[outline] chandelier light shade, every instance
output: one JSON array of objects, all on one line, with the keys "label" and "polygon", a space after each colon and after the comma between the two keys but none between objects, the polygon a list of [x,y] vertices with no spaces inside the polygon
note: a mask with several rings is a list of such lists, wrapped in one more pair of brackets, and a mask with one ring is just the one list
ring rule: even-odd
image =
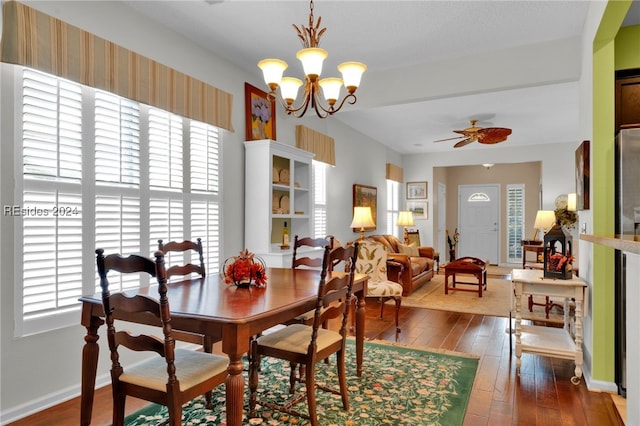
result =
[{"label": "chandelier light shade", "polygon": [[375,228],[375,224],[372,216],[371,207],[354,207],[352,223],[351,223],[350,227],[356,229],[360,228],[361,238],[362,240],[365,236],[364,232],[365,228]]},{"label": "chandelier light shade", "polygon": [[[265,83],[269,88],[269,95],[277,98],[287,113],[296,117],[302,117],[310,106],[320,118],[325,118],[340,110],[345,103],[354,104],[357,100],[355,93],[360,84],[362,75],[367,68],[362,62],[345,62],[337,66],[342,78],[333,77],[320,79],[324,59],[328,57],[328,51],[317,46],[321,36],[327,28],[320,29],[321,16],[315,23],[313,12],[313,0],[311,0],[308,27],[293,25],[298,34],[298,38],[302,41],[303,49],[299,50],[296,55],[297,59],[301,61],[305,75],[304,81],[291,77],[282,77],[288,66],[286,62],[279,59],[265,59],[258,62],[258,67],[262,70]],[[294,106],[300,86],[303,86],[303,99],[301,104]],[[342,85],[346,88],[347,93],[339,102]]]}]

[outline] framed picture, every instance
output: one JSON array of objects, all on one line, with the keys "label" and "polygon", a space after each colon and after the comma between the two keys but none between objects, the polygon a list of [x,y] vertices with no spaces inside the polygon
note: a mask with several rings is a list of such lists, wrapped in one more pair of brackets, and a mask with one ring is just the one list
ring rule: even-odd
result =
[{"label": "framed picture", "polygon": [[[377,189],[376,187],[357,184],[353,184],[353,207],[371,207],[371,211],[374,224],[377,226]],[[375,230],[376,226],[372,228],[365,228],[365,230]],[[360,229],[353,229],[354,232],[360,232]]]},{"label": "framed picture", "polygon": [[406,199],[428,199],[427,186],[427,182],[407,182],[406,187]]},{"label": "framed picture", "polygon": [[269,97],[267,93],[245,82],[245,100],[246,140],[254,140],[267,139],[276,140],[276,121],[275,98]]},{"label": "framed picture", "polygon": [[576,189],[576,206],[577,210],[588,210],[590,203],[589,191],[590,177],[590,172],[589,168],[590,162],[590,141],[583,141],[579,148],[575,151],[575,167]]},{"label": "framed picture", "polygon": [[413,213],[414,219],[428,219],[428,201],[407,201],[407,209]]}]

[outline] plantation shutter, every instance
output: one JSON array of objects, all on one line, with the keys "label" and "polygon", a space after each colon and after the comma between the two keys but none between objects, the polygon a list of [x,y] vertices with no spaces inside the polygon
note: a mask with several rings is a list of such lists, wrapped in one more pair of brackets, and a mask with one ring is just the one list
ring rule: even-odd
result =
[{"label": "plantation shutter", "polygon": [[219,273],[220,245],[220,230],[221,226],[220,207],[220,149],[219,130],[203,123],[192,121],[190,128],[190,192],[191,202],[190,206],[191,238],[195,240],[201,237],[204,253],[206,270],[208,275]]},{"label": "plantation shutter", "polygon": [[328,165],[322,162],[312,160],[313,174],[314,205],[313,220],[313,234],[315,238],[323,238],[327,236],[327,215],[326,196],[327,192],[326,183],[326,172]]},{"label": "plantation shutter", "polygon": [[[96,181],[95,214],[95,243],[97,248],[101,248],[107,253],[141,253],[140,240],[141,219],[140,182],[141,178],[140,111],[138,104],[110,93],[95,91],[95,177]],[[139,287],[141,278],[133,274],[115,274],[110,279],[111,291]],[[96,272],[96,291],[100,291],[99,282]]]},{"label": "plantation shutter", "polygon": [[81,87],[37,72],[29,71],[23,75],[23,106],[22,125],[23,129],[22,152],[23,191],[21,204],[22,232],[22,292],[22,306],[24,319],[33,319],[54,311],[75,305],[82,292],[82,226],[81,189],[80,180],[82,172],[81,157],[82,131],[81,126]]},{"label": "plantation shutter", "polygon": [[521,242],[524,237],[524,185],[519,184],[507,185],[507,262],[520,262],[522,259],[522,247]]}]

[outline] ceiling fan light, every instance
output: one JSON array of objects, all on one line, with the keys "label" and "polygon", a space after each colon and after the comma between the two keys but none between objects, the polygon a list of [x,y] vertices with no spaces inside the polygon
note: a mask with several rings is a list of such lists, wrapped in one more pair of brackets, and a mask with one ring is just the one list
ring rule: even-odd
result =
[{"label": "ceiling fan light", "polygon": [[351,92],[355,91],[359,87],[363,73],[365,72],[367,68],[365,64],[358,62],[345,62],[338,65],[338,70],[341,72],[345,87]]},{"label": "ceiling fan light", "polygon": [[330,78],[325,78],[319,81],[319,84],[323,91],[324,98],[332,105],[333,105],[340,95],[340,90],[343,84],[343,80],[339,78],[332,77]]},{"label": "ceiling fan light", "polygon": [[325,49],[319,48],[306,48],[298,51],[296,56],[302,63],[305,75],[313,82],[321,75],[323,62],[329,54]]},{"label": "ceiling fan light", "polygon": [[265,59],[258,62],[258,66],[262,71],[264,80],[267,85],[272,87],[275,83],[276,87],[280,84],[284,70],[288,67],[288,64],[284,61],[277,59]]},{"label": "ceiling fan light", "polygon": [[296,99],[299,87],[304,83],[299,79],[291,77],[283,77],[280,83],[281,96],[289,104],[293,103]]}]

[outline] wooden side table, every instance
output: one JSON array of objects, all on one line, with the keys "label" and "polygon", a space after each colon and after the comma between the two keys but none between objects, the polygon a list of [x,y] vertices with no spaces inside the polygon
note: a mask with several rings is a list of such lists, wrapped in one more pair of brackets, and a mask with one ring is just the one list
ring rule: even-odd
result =
[{"label": "wooden side table", "polygon": [[[513,269],[512,274],[512,283],[514,291],[516,320],[515,324],[516,344],[516,368],[519,375],[521,364],[521,356],[523,352],[565,359],[572,359],[575,363],[575,375],[570,379],[573,384],[579,384],[583,374],[582,367],[583,362],[582,341],[582,322],[584,295],[587,285],[583,280],[576,278],[568,280],[544,278],[542,270],[527,270]],[[564,310],[564,328],[546,327],[542,326],[522,325],[522,294],[549,296],[565,299]],[[572,337],[569,317],[569,308],[568,303],[570,299],[575,299],[575,332]]]},{"label": "wooden side table", "polygon": [[[472,257],[464,257],[448,263],[444,265],[445,273],[445,294],[448,294],[449,290],[453,290],[478,292],[479,297],[482,297],[483,291],[487,289],[487,280],[486,276],[487,272],[487,265],[488,261],[484,261],[480,259]],[[456,281],[456,274],[462,274],[473,275],[478,281],[477,283],[469,282]],[[457,288],[455,284],[467,284],[477,286],[477,290],[475,289]],[[449,276],[452,276],[452,287],[449,286]]]},{"label": "wooden side table", "polygon": [[[541,244],[523,244],[522,247],[523,251],[522,262],[522,268],[526,270],[526,264],[529,263],[535,264],[540,263],[538,259],[544,254],[544,246]],[[535,262],[527,262],[527,252],[531,252],[535,253]]]}]

